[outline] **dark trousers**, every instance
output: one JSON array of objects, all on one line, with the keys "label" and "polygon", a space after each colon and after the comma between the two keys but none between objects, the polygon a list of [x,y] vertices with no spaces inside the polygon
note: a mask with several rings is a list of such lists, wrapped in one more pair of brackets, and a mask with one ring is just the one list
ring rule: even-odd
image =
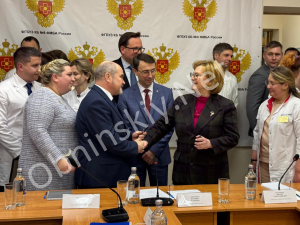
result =
[{"label": "dark trousers", "polygon": [[4,186],[0,186],[0,192],[4,192]]},{"label": "dark trousers", "polygon": [[168,165],[164,166],[157,166],[157,180],[156,179],[156,166],[154,165],[149,165],[145,163],[143,166],[137,166],[137,175],[139,176],[140,180],[140,185],[141,187],[145,187],[146,178],[147,174],[146,171],[148,171],[148,174],[150,182],[150,186],[155,186],[157,185],[157,181],[158,179],[158,185],[161,186],[167,186],[168,180]]}]

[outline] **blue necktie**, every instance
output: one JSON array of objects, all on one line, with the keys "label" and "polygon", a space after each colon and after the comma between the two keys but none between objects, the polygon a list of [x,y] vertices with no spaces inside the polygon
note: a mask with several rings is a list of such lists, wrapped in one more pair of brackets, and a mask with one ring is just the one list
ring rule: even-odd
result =
[{"label": "blue necktie", "polygon": [[32,86],[32,83],[28,83],[24,86],[26,86],[28,90],[27,89],[28,95],[29,96],[32,92],[32,88],[31,90]]},{"label": "blue necktie", "polygon": [[131,72],[130,77],[131,86],[132,86],[137,83],[137,80],[135,75],[133,71],[133,67],[131,66],[127,67],[129,68]]}]

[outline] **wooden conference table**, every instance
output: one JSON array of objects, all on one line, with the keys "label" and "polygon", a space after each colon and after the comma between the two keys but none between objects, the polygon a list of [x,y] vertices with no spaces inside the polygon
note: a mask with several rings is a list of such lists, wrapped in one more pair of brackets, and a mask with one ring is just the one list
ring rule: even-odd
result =
[{"label": "wooden conference table", "polygon": [[[171,190],[197,189],[203,192],[212,192],[213,206],[204,207],[179,208],[175,205],[162,207],[167,214],[168,224],[173,225],[177,225],[181,224],[185,225],[204,224],[216,225],[227,224],[234,225],[249,224],[262,224],[267,225],[272,224],[286,224],[291,225],[296,224],[300,224],[300,203],[282,204],[271,204],[267,205],[260,201],[259,194],[266,189],[258,185],[257,190],[257,198],[254,200],[244,200],[244,184],[231,184],[230,188],[229,203],[225,204],[218,203],[218,185],[212,185],[171,186]],[[0,193],[0,225],[9,224],[9,225],[20,224],[25,225],[38,224],[55,225],[53,224],[74,225],[87,225],[91,222],[104,222],[101,216],[101,211],[105,209],[117,207],[117,198],[114,193],[107,189],[87,189],[83,190],[73,190],[73,194],[91,194],[100,193],[100,209],[62,209],[62,200],[48,201],[42,198],[46,192],[42,191],[27,192],[26,199],[26,205],[12,210],[4,210],[4,193]],[[147,208],[140,205],[134,205],[128,204],[125,208],[131,218],[128,220],[134,224],[143,222],[143,218]],[[300,190],[300,183],[298,184],[292,184],[292,187]],[[160,187],[161,190],[167,191],[169,187]],[[150,208],[154,210],[155,206]]]}]

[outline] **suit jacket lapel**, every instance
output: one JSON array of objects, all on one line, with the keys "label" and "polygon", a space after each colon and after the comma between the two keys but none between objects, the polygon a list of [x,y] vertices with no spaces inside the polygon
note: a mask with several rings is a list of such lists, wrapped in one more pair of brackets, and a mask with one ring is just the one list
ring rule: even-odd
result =
[{"label": "suit jacket lapel", "polygon": [[199,134],[200,131],[218,114],[221,109],[221,107],[218,101],[217,96],[218,95],[211,95],[208,100],[199,117],[195,127],[194,130],[195,134]]},{"label": "suit jacket lapel", "polygon": [[193,126],[194,120],[194,113],[195,109],[196,97],[193,95],[187,95],[190,96],[186,99],[187,103],[187,104],[182,106],[182,110],[184,118],[184,120],[187,126],[189,131],[192,133],[194,133],[194,124]]},{"label": "suit jacket lapel", "polygon": [[[140,90],[138,86],[138,84],[136,84],[132,87],[133,89],[133,91],[135,99],[136,100],[141,112],[142,112],[142,114],[147,122],[150,122],[148,121],[149,119],[144,109],[145,107],[145,105],[143,99],[141,95]],[[143,104],[140,103],[142,102]]]},{"label": "suit jacket lapel", "polygon": [[[152,95],[151,104],[155,105],[158,108],[163,111],[163,105],[161,103],[161,97],[159,93],[159,89],[157,84],[153,83],[153,91]],[[153,118],[153,115],[155,111],[155,110],[152,106],[150,109],[150,114]]]},{"label": "suit jacket lapel", "polygon": [[[28,93],[27,95],[24,91],[23,92],[21,88],[23,87],[19,87],[16,80],[14,80],[13,84],[16,91],[21,95],[27,100],[28,96]],[[13,79],[15,79],[14,77]]]}]

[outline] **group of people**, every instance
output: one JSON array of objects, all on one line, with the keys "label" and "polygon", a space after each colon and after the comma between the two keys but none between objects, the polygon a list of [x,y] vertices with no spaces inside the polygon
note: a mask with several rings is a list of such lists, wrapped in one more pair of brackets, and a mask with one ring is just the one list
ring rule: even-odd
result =
[{"label": "group of people", "polygon": [[[27,181],[27,190],[46,190],[84,188],[98,188],[104,186],[71,164],[67,157],[72,156],[77,164],[99,179],[108,186],[115,187],[118,180],[128,179],[131,166],[137,167],[137,173],[140,178],[141,186],[145,186],[147,171],[151,185],[167,185],[168,177],[168,166],[171,162],[169,142],[174,130],[178,136],[172,176],[173,184],[216,184],[220,177],[229,177],[229,169],[227,151],[236,146],[239,139],[237,116],[238,94],[236,77],[227,70],[232,60],[233,47],[226,43],[219,43],[212,50],[214,60],[206,61],[196,61],[192,64],[194,71],[191,75],[192,87],[195,93],[180,96],[174,100],[172,90],[154,82],[156,71],[156,63],[153,57],[145,53],[139,33],[127,32],[120,37],[118,45],[121,57],[114,61],[104,61],[94,70],[93,66],[87,59],[76,59],[70,63],[61,56],[46,63],[42,63],[41,47],[34,37],[26,37],[14,54],[14,62],[16,70],[11,77],[0,83],[0,188],[9,181],[13,159],[19,157],[19,164]],[[295,84],[295,78],[299,71],[296,54],[288,54],[289,66],[293,72],[286,66],[278,66],[282,55],[282,47],[273,42],[267,45],[264,54],[265,64],[250,77],[247,100],[248,117],[254,136],[253,152],[251,161],[261,173],[261,180],[265,182],[275,180],[281,169],[293,159],[289,156],[297,152],[298,129],[297,122],[299,95]],[[298,163],[295,168],[288,177],[298,183]],[[284,158],[285,165],[277,164],[278,157]],[[279,135],[286,138],[284,143]],[[279,140],[282,149],[278,150]],[[279,124],[279,120],[287,121]],[[89,88],[91,81],[93,86]]]}]

